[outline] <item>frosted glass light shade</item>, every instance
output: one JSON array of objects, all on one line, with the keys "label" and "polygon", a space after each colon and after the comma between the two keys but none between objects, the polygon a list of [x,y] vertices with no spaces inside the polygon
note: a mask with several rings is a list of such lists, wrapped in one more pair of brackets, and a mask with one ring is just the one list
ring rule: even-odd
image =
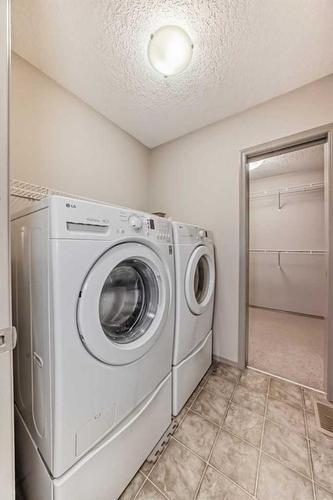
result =
[{"label": "frosted glass light shade", "polygon": [[193,51],[193,44],[188,34],[181,27],[169,25],[171,26],[164,26],[157,30],[151,37],[148,48],[148,57],[150,62],[154,69],[165,76],[169,76],[177,74],[184,70],[187,67],[191,60]]}]

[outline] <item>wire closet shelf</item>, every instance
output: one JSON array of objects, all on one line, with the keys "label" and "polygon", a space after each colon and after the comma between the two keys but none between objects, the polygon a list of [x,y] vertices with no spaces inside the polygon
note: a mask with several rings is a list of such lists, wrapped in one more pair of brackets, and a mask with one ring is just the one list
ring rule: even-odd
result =
[{"label": "wire closet shelf", "polygon": [[250,193],[250,199],[254,199],[266,197],[275,196],[279,194],[283,194],[300,193],[307,192],[324,190],[324,182],[316,182],[312,183],[285,187],[276,188],[271,190],[266,190],[254,192]]},{"label": "wire closet shelf", "polygon": [[278,207],[280,211],[282,207],[281,202],[281,196],[296,193],[306,193],[320,191],[324,190],[324,182],[315,182],[306,184],[283,187],[273,189],[254,192],[250,193],[249,199],[252,200],[269,197],[277,197]]},{"label": "wire closet shelf", "polygon": [[[10,209],[12,214],[20,210],[30,207],[34,203],[41,200],[46,197],[52,195],[57,195],[94,202],[98,201],[90,198],[57,190],[47,187],[12,178],[10,184]],[[102,203],[108,204],[106,201]]]},{"label": "wire closet shelf", "polygon": [[303,255],[325,255],[327,252],[324,250],[293,250],[271,249],[252,249],[251,248],[250,253],[272,254],[282,254]]},{"label": "wire closet shelf", "polygon": [[250,249],[249,252],[251,254],[271,254],[276,255],[277,261],[277,266],[280,270],[281,268],[281,255],[294,255],[317,256],[323,256],[327,254],[327,251],[323,250],[294,250],[272,249]]}]

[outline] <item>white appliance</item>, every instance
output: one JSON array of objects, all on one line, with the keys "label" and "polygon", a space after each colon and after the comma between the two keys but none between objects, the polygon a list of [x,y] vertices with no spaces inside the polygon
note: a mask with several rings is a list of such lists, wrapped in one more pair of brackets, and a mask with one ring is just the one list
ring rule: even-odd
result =
[{"label": "white appliance", "polygon": [[19,334],[15,358],[15,393],[19,476],[27,500],[111,500],[117,498],[171,423],[171,372],[174,320],[174,263],[171,223],[161,218],[112,206],[54,196],[36,204],[33,208],[16,216],[12,224],[14,321]]},{"label": "white appliance", "polygon": [[177,415],[212,363],[212,328],[215,282],[215,270],[213,236],[211,232],[196,226],[173,221],[174,248],[175,252],[176,289],[176,307],[173,364],[173,416]]}]

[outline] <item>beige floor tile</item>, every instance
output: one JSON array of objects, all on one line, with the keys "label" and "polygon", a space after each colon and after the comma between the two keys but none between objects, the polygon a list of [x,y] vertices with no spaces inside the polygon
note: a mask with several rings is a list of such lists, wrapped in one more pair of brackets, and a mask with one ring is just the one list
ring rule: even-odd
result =
[{"label": "beige floor tile", "polygon": [[222,431],[215,445],[210,462],[214,466],[252,494],[254,493],[256,473],[259,453],[258,450],[226,432]]},{"label": "beige floor tile", "polygon": [[263,417],[247,409],[231,403],[226,419],[222,427],[243,439],[258,447],[260,444],[263,421]]},{"label": "beige floor tile", "polygon": [[305,388],[303,389],[304,395],[304,399],[305,407],[306,411],[313,413],[314,413],[314,405],[316,401],[328,402],[327,401],[326,397],[322,393]]},{"label": "beige floor tile", "polygon": [[292,468],[310,477],[310,470],[307,441],[304,437],[290,430],[286,427],[280,426],[267,420],[265,424],[263,444],[263,450]]},{"label": "beige floor tile", "polygon": [[141,469],[140,470],[147,476],[150,472],[155,463],[156,462],[153,462],[146,460],[141,467]]},{"label": "beige floor tile", "polygon": [[205,459],[207,459],[211,450],[214,441],[219,428],[215,425],[204,418],[194,413],[190,410],[183,421],[181,425],[175,433],[175,437],[185,445]]},{"label": "beige floor tile", "polygon": [[233,401],[239,405],[244,407],[261,415],[263,415],[265,411],[266,395],[263,393],[252,391],[243,386],[238,385],[234,393],[233,397]]},{"label": "beige floor tile", "polygon": [[233,484],[233,483],[210,467],[208,467],[199,491],[198,500],[250,500],[251,497],[244,492],[244,491]]},{"label": "beige floor tile", "polygon": [[198,486],[205,467],[205,463],[195,455],[173,439],[171,439],[170,443],[152,471],[150,475],[151,481],[171,500],[192,500],[195,492]]},{"label": "beige floor tile", "polygon": [[190,408],[200,393],[202,389],[203,388],[199,385],[193,392],[191,396],[189,397],[184,406],[186,408]]},{"label": "beige floor tile", "polygon": [[333,454],[332,449],[322,446],[312,441],[310,443],[312,455],[312,459],[314,476],[314,480],[327,488],[331,491],[333,491]]},{"label": "beige floor tile", "polygon": [[223,378],[213,374],[209,376],[209,377],[204,387],[206,390],[212,393],[226,398],[230,398],[232,393],[234,389],[235,384],[229,380]]},{"label": "beige floor tile", "polygon": [[213,394],[203,389],[202,391],[194,403],[192,407],[193,410],[210,419],[210,420],[219,424],[221,423],[227,409],[228,402],[223,396]]},{"label": "beige floor tile", "polygon": [[333,454],[333,437],[330,437],[319,430],[317,426],[314,414],[307,412],[306,415],[309,438],[317,443],[321,446],[327,447],[327,448],[331,449]]},{"label": "beige floor tile", "polygon": [[215,365],[212,364],[203,377],[199,383],[199,386],[202,387],[205,385],[209,377],[213,371],[213,369]]},{"label": "beige floor tile", "polygon": [[214,366],[213,373],[215,374],[222,377],[230,380],[233,382],[238,382],[239,379],[241,375],[241,370],[231,365],[230,365],[223,363],[218,363]]},{"label": "beige floor tile", "polygon": [[293,406],[303,408],[302,401],[302,395],[300,387],[295,384],[290,383],[276,378],[271,378],[270,385],[269,393],[271,397],[285,402]]},{"label": "beige floor tile", "polygon": [[317,485],[315,485],[316,492],[316,496],[317,500],[333,500],[333,494],[325,490]]},{"label": "beige floor tile", "polygon": [[165,500],[166,498],[165,496],[161,494],[149,480],[147,480],[143,487],[138,495],[135,500]]},{"label": "beige floor tile", "polygon": [[188,412],[189,408],[185,406],[184,406],[177,416],[175,417],[173,417],[176,422],[177,423],[179,424],[183,419],[186,413]]},{"label": "beige floor tile", "polygon": [[268,400],[267,417],[280,425],[285,426],[294,431],[305,435],[305,430],[303,410],[290,405],[284,402],[269,398]]},{"label": "beige floor tile", "polygon": [[258,490],[258,500],[313,500],[313,495],[312,484],[309,480],[267,456],[264,453],[261,458],[261,463],[259,475]]},{"label": "beige floor tile", "polygon": [[119,500],[133,500],[135,496],[146,479],[144,475],[140,472],[138,472],[134,478],[132,480],[119,498]]},{"label": "beige floor tile", "polygon": [[250,369],[245,369],[241,375],[240,384],[253,391],[265,393],[267,392],[268,380],[269,380],[267,376],[263,374]]}]

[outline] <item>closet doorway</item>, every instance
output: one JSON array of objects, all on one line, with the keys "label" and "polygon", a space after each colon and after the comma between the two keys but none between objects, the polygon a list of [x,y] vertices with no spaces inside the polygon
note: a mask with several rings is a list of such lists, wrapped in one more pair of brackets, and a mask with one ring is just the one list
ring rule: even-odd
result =
[{"label": "closet doorway", "polygon": [[328,223],[332,214],[331,131],[317,136],[297,140],[254,148],[243,153],[242,172],[240,281],[240,363],[317,390],[328,392],[328,397],[332,400],[332,368],[329,353],[332,348],[332,339],[330,333],[332,322],[332,312],[328,305],[332,290],[332,262],[330,249],[332,249],[332,224]]},{"label": "closet doorway", "polygon": [[261,159],[249,161],[249,273],[248,360],[248,365],[319,390],[323,390],[325,325],[327,311],[326,260],[324,183],[324,143]]}]

